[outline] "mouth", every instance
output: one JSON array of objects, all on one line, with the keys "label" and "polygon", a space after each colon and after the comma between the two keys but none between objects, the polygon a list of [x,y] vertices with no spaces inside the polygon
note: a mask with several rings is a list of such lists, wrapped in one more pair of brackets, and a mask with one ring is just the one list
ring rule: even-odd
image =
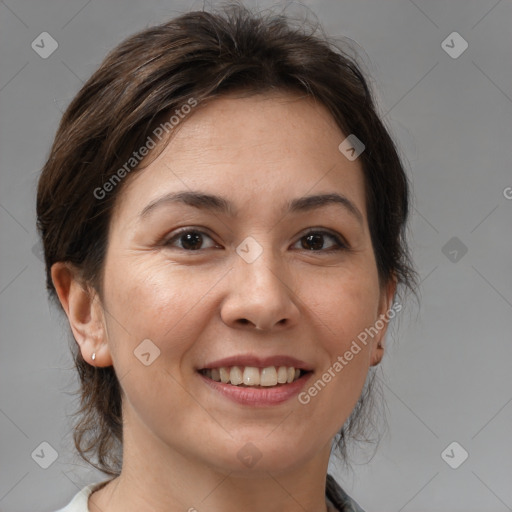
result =
[{"label": "mouth", "polygon": [[262,407],[277,406],[289,401],[302,390],[312,375],[314,371],[292,366],[266,366],[262,367],[252,366],[219,366],[221,367],[203,368],[196,371],[203,383],[218,396],[221,396],[239,405],[253,407]]},{"label": "mouth", "polygon": [[268,366],[263,368],[252,366],[224,366],[216,368],[205,368],[198,370],[201,375],[212,381],[233,386],[240,388],[273,388],[282,387],[294,383],[312,371],[290,366]]}]

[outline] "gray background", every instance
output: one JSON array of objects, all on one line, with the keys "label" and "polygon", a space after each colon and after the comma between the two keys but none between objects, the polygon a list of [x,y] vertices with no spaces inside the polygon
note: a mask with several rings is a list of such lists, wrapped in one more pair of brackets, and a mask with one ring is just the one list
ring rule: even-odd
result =
[{"label": "gray background", "polygon": [[[411,302],[388,338],[388,350],[382,364],[383,389],[388,411],[389,430],[372,459],[372,449],[358,452],[352,473],[331,464],[331,470],[350,494],[368,511],[512,511],[512,390],[510,374],[512,355],[512,188],[511,155],[512,113],[512,6],[511,0],[449,1],[402,0],[344,1],[305,1],[318,16],[328,34],[349,36],[364,49],[363,57],[374,78],[380,109],[406,160],[414,185],[414,208],[411,223],[411,240],[421,280],[421,308]],[[39,171],[46,158],[62,111],[111,48],[135,31],[204,4],[190,1],[0,0],[0,89],[1,171],[0,210],[1,239],[0,298],[1,317],[0,454],[0,511],[52,511],[66,504],[82,486],[106,478],[74,456],[68,416],[77,405],[70,392],[77,387],[68,346],[66,325],[47,303],[42,262],[38,256],[35,226],[35,191]],[[30,47],[33,40],[45,30],[59,43],[56,51],[44,60]],[[453,470],[440,455],[454,440],[470,454],[465,463]],[[441,44],[455,30],[470,44],[458,58],[451,58]],[[58,452],[58,459],[45,470],[30,455],[45,441]],[[452,463],[460,457],[461,447],[449,452]],[[457,51],[461,45],[447,41]]]}]

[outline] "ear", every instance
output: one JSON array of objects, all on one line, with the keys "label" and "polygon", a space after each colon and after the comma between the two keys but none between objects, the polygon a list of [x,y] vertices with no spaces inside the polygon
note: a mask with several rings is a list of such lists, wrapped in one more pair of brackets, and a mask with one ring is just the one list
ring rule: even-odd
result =
[{"label": "ear", "polygon": [[378,332],[373,339],[370,357],[371,362],[371,366],[377,366],[381,361],[384,354],[384,341],[388,325],[391,318],[390,312],[397,286],[397,280],[395,276],[387,282],[387,284],[382,287],[379,303],[378,316],[375,322],[375,327],[378,328]]},{"label": "ear", "polygon": [[[57,262],[51,266],[52,280],[61,304],[68,318],[73,335],[80,348],[82,356],[91,366],[106,367],[113,364],[107,341],[108,341],[103,310],[97,293],[89,287],[84,285],[76,268],[68,262]],[[95,360],[91,357],[95,352]]]}]

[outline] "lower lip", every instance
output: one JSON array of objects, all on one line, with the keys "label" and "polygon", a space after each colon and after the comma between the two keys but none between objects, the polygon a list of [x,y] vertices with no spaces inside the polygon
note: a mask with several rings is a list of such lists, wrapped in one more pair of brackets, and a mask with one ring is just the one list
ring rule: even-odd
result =
[{"label": "lower lip", "polygon": [[274,387],[242,387],[215,381],[197,372],[198,374],[209,387],[230,399],[239,404],[254,406],[267,406],[280,404],[290,399],[299,393],[311,376],[312,372],[306,373],[294,382]]}]

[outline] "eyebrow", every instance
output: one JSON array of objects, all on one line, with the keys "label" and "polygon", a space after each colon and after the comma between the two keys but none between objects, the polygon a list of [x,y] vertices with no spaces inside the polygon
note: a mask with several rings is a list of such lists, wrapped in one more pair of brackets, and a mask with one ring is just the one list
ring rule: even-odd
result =
[{"label": "eyebrow", "polygon": [[[225,214],[231,217],[235,217],[239,212],[230,201],[220,196],[196,191],[180,191],[169,193],[152,201],[140,212],[139,217],[141,220],[149,216],[151,212],[164,205],[180,203],[199,209]],[[306,212],[333,204],[339,205],[363,224],[363,216],[357,207],[346,197],[337,193],[328,193],[301,197],[288,201],[283,210],[287,213],[293,213]]]}]

